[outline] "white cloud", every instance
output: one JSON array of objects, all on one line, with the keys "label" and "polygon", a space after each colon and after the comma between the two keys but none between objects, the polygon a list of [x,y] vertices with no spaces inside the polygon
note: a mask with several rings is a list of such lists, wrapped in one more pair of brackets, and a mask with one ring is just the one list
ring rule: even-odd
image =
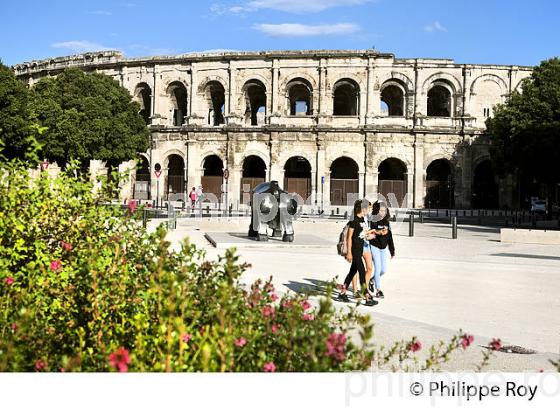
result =
[{"label": "white cloud", "polygon": [[442,25],[439,21],[435,21],[434,23],[424,26],[424,31],[429,32],[448,32],[448,29]]},{"label": "white cloud", "polygon": [[317,13],[334,7],[353,6],[369,3],[376,0],[250,0],[234,6],[226,6],[222,4],[215,3],[209,8],[213,13],[220,14],[230,13],[235,14],[241,14],[266,9],[274,10],[292,13]]},{"label": "white cloud", "polygon": [[318,36],[349,34],[359,31],[360,27],[353,23],[345,23],[318,25],[292,24],[286,23],[284,24],[257,24],[253,26],[253,28],[267,35],[275,37],[295,37]]},{"label": "white cloud", "polygon": [[109,47],[96,43],[84,40],[73,40],[71,41],[59,42],[51,44],[51,47],[54,48],[67,49],[73,52],[80,52],[93,51],[108,50],[115,49],[110,47]]}]

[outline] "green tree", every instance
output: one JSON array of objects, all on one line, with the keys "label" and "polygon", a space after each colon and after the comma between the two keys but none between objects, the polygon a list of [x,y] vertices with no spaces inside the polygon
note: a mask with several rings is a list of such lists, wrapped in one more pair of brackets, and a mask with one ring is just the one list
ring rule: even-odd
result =
[{"label": "green tree", "polygon": [[22,158],[29,147],[30,143],[29,136],[35,133],[30,117],[28,106],[29,98],[29,92],[26,86],[16,78],[12,70],[0,62],[0,142],[3,151],[3,155],[8,158]]},{"label": "green tree", "polygon": [[542,62],[522,84],[522,92],[513,92],[506,103],[497,105],[494,109],[494,116],[486,121],[488,131],[492,139],[491,154],[496,171],[502,175],[509,173],[520,175],[524,181],[536,181],[549,185],[548,196],[552,194],[551,186],[560,182],[560,168],[558,164],[560,160],[560,58],[554,58]]},{"label": "green tree", "polygon": [[50,160],[63,165],[71,160],[79,160],[84,167],[93,159],[105,161],[111,168],[121,163],[135,158],[138,152],[144,152],[148,149],[149,132],[143,119],[139,114],[140,107],[132,98],[129,92],[116,81],[110,77],[99,73],[87,74],[78,69],[66,69],[56,77],[47,77],[38,82],[33,88],[32,109],[40,124],[49,129],[42,137],[43,155]]}]

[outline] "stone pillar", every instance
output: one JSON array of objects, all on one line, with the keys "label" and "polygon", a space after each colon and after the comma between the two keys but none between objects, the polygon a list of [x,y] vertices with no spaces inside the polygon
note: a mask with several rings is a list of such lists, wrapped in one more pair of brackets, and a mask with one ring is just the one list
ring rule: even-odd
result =
[{"label": "stone pillar", "polygon": [[[316,192],[317,206],[319,207],[328,205],[330,201],[330,171],[326,167],[326,153],[324,143],[318,139],[317,145],[316,160],[316,171],[317,179]],[[321,183],[324,176],[324,184]]]},{"label": "stone pillar", "polygon": [[424,208],[425,186],[425,181],[424,150],[424,146],[422,142],[416,142],[414,146],[414,176],[413,174],[414,181],[413,206],[416,208]]},{"label": "stone pillar", "polygon": [[331,188],[330,183],[331,174],[330,170],[325,170],[324,172],[325,182],[323,188],[322,198],[322,202],[321,202],[321,198],[320,196],[318,202],[320,203],[317,205],[321,206],[321,203],[323,204],[325,208],[330,206],[330,200],[331,196],[330,193]]},{"label": "stone pillar", "polygon": [[272,115],[276,114],[279,110],[279,96],[280,92],[279,87],[279,78],[278,59],[274,59],[272,63],[272,93],[271,110],[267,115]]},{"label": "stone pillar", "polygon": [[327,83],[328,85],[327,76],[327,67],[325,66],[326,62],[323,58],[320,63],[319,72],[319,100],[318,115],[321,116],[327,115],[328,111],[327,90]]},{"label": "stone pillar", "polygon": [[153,82],[152,86],[151,105],[151,111],[150,115],[151,117],[155,117],[157,113],[156,110],[156,105],[157,99],[156,101],[157,85],[157,65],[154,65],[153,70]]},{"label": "stone pillar", "polygon": [[[407,188],[407,194],[405,197],[405,201],[403,204],[399,204],[399,206],[404,207],[411,207],[413,206],[412,201],[414,193],[414,183],[413,179],[414,177],[414,173],[410,172],[406,172],[405,175],[405,180]],[[409,199],[407,201],[407,198],[411,198]]]},{"label": "stone pillar", "polygon": [[369,174],[368,179],[370,181],[370,185],[369,185],[367,194],[371,194],[375,199],[377,195],[379,190],[379,173],[377,168],[371,170]]},{"label": "stone pillar", "polygon": [[373,61],[370,57],[367,69],[367,75],[366,108],[366,114],[365,123],[369,124],[373,123],[373,119],[375,115],[374,106],[375,105],[374,98],[374,88],[373,84],[374,78],[374,72]]},{"label": "stone pillar", "polygon": [[269,166],[270,172],[270,180],[274,180],[278,181],[279,185],[283,188],[284,180],[284,169],[278,164],[273,164],[275,165],[270,164]]},{"label": "stone pillar", "polygon": [[360,93],[358,111],[359,109],[359,121],[360,125],[365,125],[366,121],[367,101],[367,93],[365,90],[361,90]]},{"label": "stone pillar", "polygon": [[[311,179],[311,187],[310,194],[313,200],[314,201],[307,201],[309,199],[307,198],[303,198],[308,202],[309,205],[314,206],[317,204],[318,197],[317,190],[317,173],[312,164]],[[319,187],[319,196],[320,194],[320,185]],[[321,182],[319,179],[318,183],[321,184]]]}]

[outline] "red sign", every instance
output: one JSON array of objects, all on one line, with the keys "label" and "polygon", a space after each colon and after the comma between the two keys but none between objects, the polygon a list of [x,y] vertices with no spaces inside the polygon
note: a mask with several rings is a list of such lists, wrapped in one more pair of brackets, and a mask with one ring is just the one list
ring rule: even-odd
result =
[{"label": "red sign", "polygon": [[226,170],[225,169],[223,173],[223,177],[226,181],[229,177],[229,170],[227,169]]},{"label": "red sign", "polygon": [[155,171],[155,175],[157,179],[158,178],[161,176],[162,171]]},{"label": "red sign", "polygon": [[46,170],[47,169],[49,165],[48,161],[45,161],[41,163],[41,168],[42,170]]}]

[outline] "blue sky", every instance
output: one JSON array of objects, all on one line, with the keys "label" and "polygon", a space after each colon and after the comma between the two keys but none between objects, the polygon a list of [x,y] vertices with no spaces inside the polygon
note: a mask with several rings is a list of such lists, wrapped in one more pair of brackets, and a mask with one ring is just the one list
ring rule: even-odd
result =
[{"label": "blue sky", "polygon": [[143,56],[211,50],[354,49],[375,48],[380,51],[393,53],[398,57],[422,57],[451,58],[460,63],[473,63],[534,65],[546,58],[560,55],[560,2],[555,0],[468,0],[249,0],[163,0],[159,1],[135,0],[91,0],[25,1],[2,0],[0,8],[2,14],[0,58],[8,64],[102,49],[119,49],[127,56]]}]

